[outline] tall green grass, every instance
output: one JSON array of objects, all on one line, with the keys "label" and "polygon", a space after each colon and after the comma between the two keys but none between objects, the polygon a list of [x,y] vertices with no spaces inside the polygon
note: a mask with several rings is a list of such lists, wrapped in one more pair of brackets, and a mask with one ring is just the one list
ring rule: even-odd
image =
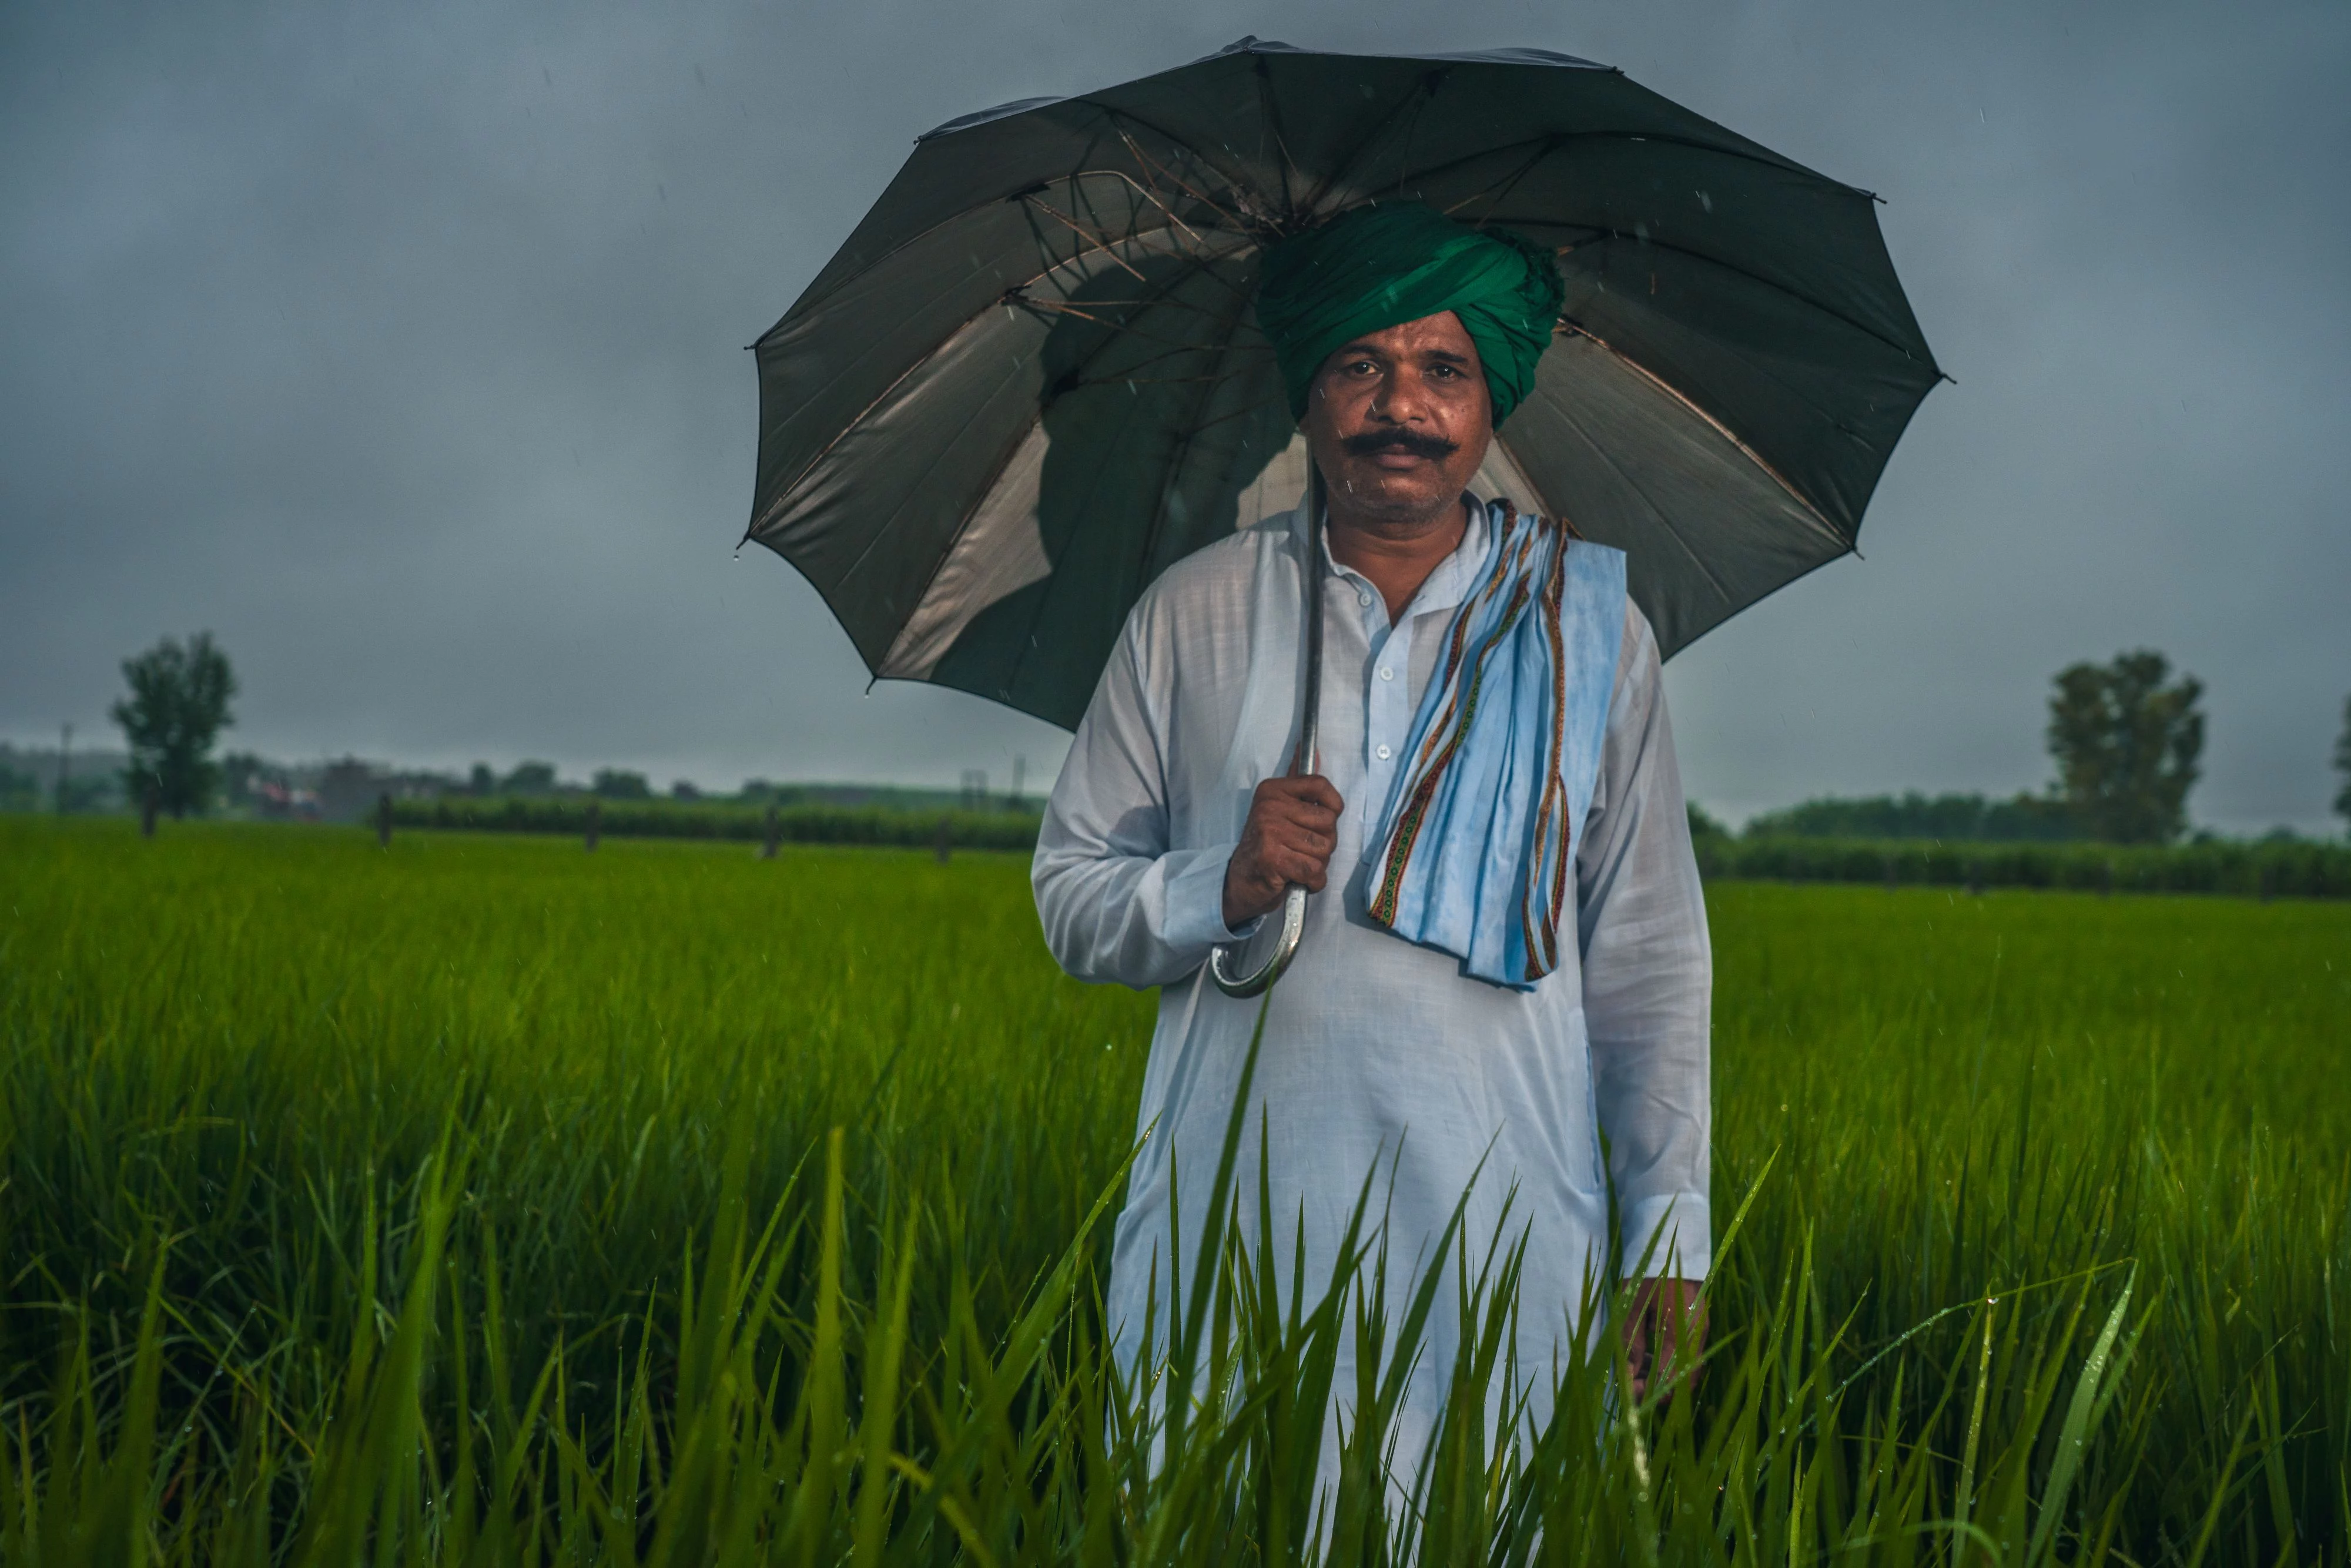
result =
[{"label": "tall green grass", "polygon": [[[1709,888],[1717,949],[1717,1210],[1744,1214],[1709,1289],[1715,1352],[1696,1396],[1643,1408],[1612,1398],[1610,1340],[1563,1375],[1557,1421],[1532,1445],[1495,1443],[1481,1390],[1526,1374],[1501,1361],[1511,1260],[1484,1258],[1449,1427],[1407,1510],[1378,1508],[1380,1424],[1423,1303],[1282,1286],[1287,1260],[1223,1256],[1186,1301],[1196,1352],[1140,1385],[1103,1355],[1098,1292],[1150,1020],[1150,999],[1066,982],[1040,951],[1020,858],[796,849],[768,863],[736,847],[400,834],[388,852],[348,831],[189,829],[142,843],[115,824],[0,823],[0,1556],[15,1562],[2340,1562],[2351,1508],[2351,1363],[2345,1331],[2351,911],[2330,904],[1728,884]],[[1375,1339],[1336,1487],[1316,1471],[1335,1344],[1348,1333]]]}]

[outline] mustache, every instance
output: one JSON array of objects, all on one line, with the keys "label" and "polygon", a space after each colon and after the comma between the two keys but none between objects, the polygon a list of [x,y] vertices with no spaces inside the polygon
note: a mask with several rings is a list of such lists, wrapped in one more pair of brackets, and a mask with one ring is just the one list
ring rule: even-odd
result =
[{"label": "mustache", "polygon": [[1344,438],[1342,444],[1347,455],[1360,457],[1388,452],[1400,452],[1432,461],[1442,461],[1460,450],[1458,444],[1434,434],[1405,429],[1364,433]]}]

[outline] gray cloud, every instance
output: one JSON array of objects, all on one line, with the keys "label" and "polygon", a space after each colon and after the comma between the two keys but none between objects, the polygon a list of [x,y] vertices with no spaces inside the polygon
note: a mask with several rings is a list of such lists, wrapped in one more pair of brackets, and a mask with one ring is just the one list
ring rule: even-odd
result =
[{"label": "gray cloud", "polygon": [[346,751],[450,764],[534,755],[728,782],[746,774],[951,780],[960,768],[1057,761],[1059,733],[961,695],[867,683],[814,593],[764,550],[733,554],[749,497],[756,395],[745,344],[783,311],[930,124],[987,103],[1123,80],[1256,32],[1306,45],[1396,51],[1533,44],[1593,57],[1830,173],[1887,195],[1882,220],[1928,335],[1959,383],[1932,396],[1888,471],[1862,536],[1866,558],[1817,572],[1687,651],[1669,676],[1692,793],[1739,812],[1824,790],[2037,786],[2043,694],[2060,664],[2153,644],[2207,681],[2212,732],[2197,816],[2231,827],[2324,823],[2327,751],[2351,677],[2347,444],[2351,227],[2340,193],[2351,148],[2351,12],[2327,3],[2212,7],[1684,4],[1540,9],[1521,0],[1250,7],[1215,1],[1179,8],[1115,4],[595,6],[30,6],[0,13],[0,736],[99,727],[120,656],[165,631],[213,628],[244,672],[239,743],[290,756]]}]

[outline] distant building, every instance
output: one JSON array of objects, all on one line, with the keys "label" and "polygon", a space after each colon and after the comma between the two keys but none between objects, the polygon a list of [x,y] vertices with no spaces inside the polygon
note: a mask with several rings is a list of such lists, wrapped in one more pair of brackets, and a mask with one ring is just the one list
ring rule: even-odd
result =
[{"label": "distant building", "polygon": [[319,775],[315,790],[318,815],[329,821],[362,821],[382,796],[389,795],[394,801],[438,800],[442,795],[461,792],[466,786],[454,776],[421,771],[398,771],[352,757],[328,763]]}]

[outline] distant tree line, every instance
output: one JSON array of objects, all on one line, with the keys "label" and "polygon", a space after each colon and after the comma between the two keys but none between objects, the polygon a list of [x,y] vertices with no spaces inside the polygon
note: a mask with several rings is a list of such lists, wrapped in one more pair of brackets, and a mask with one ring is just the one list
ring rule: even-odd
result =
[{"label": "distant tree line", "polygon": [[436,800],[395,802],[392,820],[396,827],[582,836],[592,821],[598,834],[614,838],[667,838],[791,843],[1030,851],[1034,846],[1040,819],[1027,810],[916,810],[904,806],[840,806],[804,802],[766,808],[731,801],[607,800],[587,794],[551,796],[444,797]]},{"label": "distant tree line", "polygon": [[39,777],[0,764],[0,810],[26,811],[38,810],[43,802],[43,784]]},{"label": "distant tree line", "polygon": [[1745,836],[2007,842],[2065,842],[2085,836],[2064,800],[2023,794],[2003,801],[1975,793],[1953,793],[1932,796],[1912,791],[1897,796],[1885,795],[1855,799],[1820,798],[1750,819],[1744,830]]},{"label": "distant tree line", "polygon": [[[2064,669],[2054,678],[2043,737],[2058,775],[2046,792],[2001,800],[1965,793],[1816,799],[1752,819],[1741,838],[1999,843],[2170,844],[2187,832],[2187,799],[2199,777],[2205,734],[2200,682],[2184,674],[2175,677],[2164,654],[2141,649]],[[211,756],[238,686],[232,666],[208,632],[183,640],[167,637],[121,664],[127,693],[110,711],[129,746],[122,789],[133,808],[180,817],[210,810],[225,794],[235,805],[289,798],[290,771],[249,754],[234,754],[216,764]],[[477,762],[467,777],[385,774],[354,758],[327,768],[329,783],[340,768],[342,793],[522,800],[585,795],[623,806],[662,801],[643,772],[609,768],[597,770],[586,787],[564,783],[553,763],[527,759],[504,774]],[[778,785],[756,778],[729,798],[677,779],[667,791],[667,802],[988,811],[999,807],[979,773],[969,773],[955,792],[864,786]],[[0,765],[0,810],[37,809],[44,780]],[[2331,805],[2351,824],[2351,698],[2331,758],[2341,782]],[[1694,804],[1689,814],[1694,837],[1712,842],[1730,836]],[[89,787],[62,779],[52,789],[55,810],[73,810]],[[1000,800],[1004,810],[1028,810],[1016,764],[1014,794]]]},{"label": "distant tree line", "polygon": [[[2075,664],[2054,676],[2043,738],[2058,776],[2045,792],[1997,799],[1976,793],[1883,795],[1865,798],[1819,798],[1750,819],[1740,836],[1747,840],[1798,839],[1974,843],[2057,843],[2085,841],[2126,846],[2177,843],[2188,831],[2186,800],[2199,775],[2205,729],[2199,681],[2183,674],[2175,679],[2163,654],[2143,649],[2120,654],[2108,664]],[[2333,762],[2343,781],[2333,808],[2351,823],[2351,701],[2347,701]],[[1726,836],[1724,829],[1700,812],[1692,817],[1694,836]]]},{"label": "distant tree line", "polygon": [[1701,875],[1713,879],[1880,883],[1888,887],[1919,885],[1978,891],[2004,887],[2109,893],[2197,893],[2252,896],[2351,897],[2351,845],[2307,841],[2212,841],[2160,846],[2095,843],[1971,842],[1949,841],[1718,837],[1702,838],[1695,845]]}]

